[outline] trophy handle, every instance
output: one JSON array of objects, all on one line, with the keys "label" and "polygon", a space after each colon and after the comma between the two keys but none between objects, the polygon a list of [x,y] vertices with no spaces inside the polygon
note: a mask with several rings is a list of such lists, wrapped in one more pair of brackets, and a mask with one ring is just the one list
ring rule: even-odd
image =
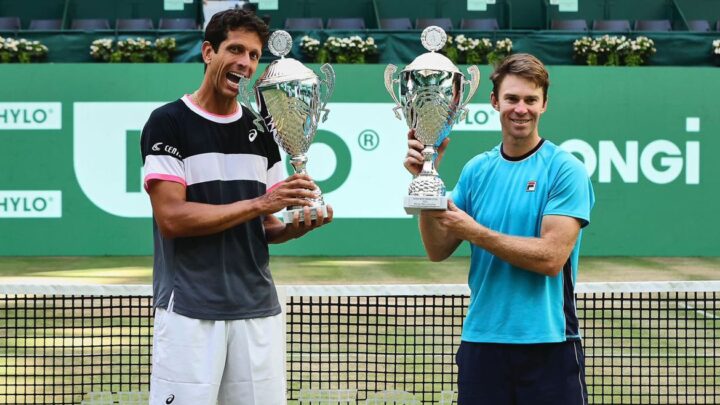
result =
[{"label": "trophy handle", "polygon": [[265,127],[263,119],[260,116],[250,102],[250,97],[248,89],[249,79],[244,77],[241,77],[238,83],[238,95],[240,99],[241,104],[248,108],[255,117],[253,121],[254,124],[257,129],[262,132],[265,132]]},{"label": "trophy handle", "polygon": [[334,70],[331,65],[326,63],[321,66],[320,69],[326,78],[321,82],[325,84],[326,88],[325,96],[323,97],[321,91],[320,98],[321,105],[320,106],[320,111],[323,115],[320,122],[326,122],[329,111],[326,107],[326,105],[332,95],[334,91],[335,83],[335,74]]},{"label": "trophy handle", "polygon": [[393,89],[393,84],[399,80],[393,78],[397,68],[394,64],[389,64],[386,68],[384,74],[384,80],[386,89],[396,103],[396,107],[393,108],[396,118],[402,119],[398,111],[402,107]]},{"label": "trophy handle", "polygon": [[467,105],[475,94],[478,88],[480,80],[480,71],[476,65],[472,65],[467,69],[471,76],[471,78],[469,81],[465,80],[465,83],[470,83],[470,88],[466,98],[461,106],[461,110],[459,118],[459,122],[460,121],[464,120],[468,112]]}]

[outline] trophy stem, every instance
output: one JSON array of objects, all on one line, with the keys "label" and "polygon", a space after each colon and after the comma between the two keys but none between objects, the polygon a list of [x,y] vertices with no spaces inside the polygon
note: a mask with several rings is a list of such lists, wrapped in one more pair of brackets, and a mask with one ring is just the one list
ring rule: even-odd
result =
[{"label": "trophy stem", "polygon": [[[306,199],[312,203],[310,215],[312,220],[316,220],[318,211],[322,211],[323,215],[327,217],[327,208],[324,202],[321,190],[318,188],[313,190],[315,197]],[[294,169],[296,174],[307,174],[306,165],[308,158],[304,153],[300,155],[292,156],[290,162]],[[303,206],[289,206],[283,215],[284,222],[289,223],[293,221],[293,216],[295,212],[299,213],[301,222],[304,220]]]},{"label": "trophy stem", "polygon": [[418,174],[421,176],[426,175],[435,176],[438,174],[434,167],[435,147],[432,145],[426,145],[422,152],[424,160],[423,166],[421,172]]},{"label": "trophy stem", "polygon": [[307,174],[306,168],[306,164],[308,160],[306,154],[301,154],[303,155],[292,156],[290,162],[294,169],[296,174]]}]

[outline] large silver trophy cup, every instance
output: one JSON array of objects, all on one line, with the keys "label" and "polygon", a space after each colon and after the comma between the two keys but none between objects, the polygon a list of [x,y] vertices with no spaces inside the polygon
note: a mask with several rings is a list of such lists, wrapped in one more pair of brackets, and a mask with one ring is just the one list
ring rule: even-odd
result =
[{"label": "large silver trophy cup", "polygon": [[[325,77],[322,81],[314,72],[295,59],[285,58],[292,46],[292,38],[286,31],[277,30],[271,36],[268,43],[269,50],[281,59],[273,60],[254,84],[255,100],[261,117],[265,125],[271,132],[277,144],[290,156],[290,162],[294,169],[295,173],[306,174],[307,152],[316,133],[318,124],[326,120],[329,110],[324,107],[334,91],[335,72],[329,64],[325,64],[320,68]],[[327,216],[327,208],[323,200],[321,192],[317,188],[315,197],[311,199],[311,219],[315,220],[319,211]],[[282,214],[285,223],[293,222],[294,213],[299,212],[300,221],[304,220],[303,206],[290,206]],[[240,81],[240,96],[243,103],[257,115],[250,103],[247,79]]]},{"label": "large silver trophy cup", "polygon": [[[432,26],[423,30],[421,38],[423,46],[429,51],[419,56],[402,70],[398,78],[394,77],[397,67],[391,64],[385,70],[385,86],[397,105],[393,110],[398,119],[402,119],[398,111],[401,108],[408,127],[415,130],[415,138],[424,145],[423,152],[424,162],[421,172],[414,178],[409,187],[409,193],[404,200],[405,211],[409,214],[416,214],[423,210],[443,210],[447,208],[446,189],[434,166],[436,148],[449,134],[456,120],[463,120],[467,112],[466,106],[478,88],[480,76],[479,69],[474,65],[467,68],[472,80],[467,80],[455,65],[445,55],[435,52],[443,48],[447,39],[445,32],[439,27]],[[461,102],[465,87],[470,84],[467,97]],[[399,88],[399,99],[394,89],[396,83]]]}]

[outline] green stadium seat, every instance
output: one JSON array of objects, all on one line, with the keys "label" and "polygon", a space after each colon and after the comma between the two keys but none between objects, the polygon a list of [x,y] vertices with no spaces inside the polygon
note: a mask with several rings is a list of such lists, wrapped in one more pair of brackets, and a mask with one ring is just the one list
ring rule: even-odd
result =
[{"label": "green stadium seat", "polygon": [[108,19],[73,19],[71,25],[71,29],[76,30],[84,30],[88,31],[97,30],[110,30],[110,25]]},{"label": "green stadium seat", "polygon": [[19,17],[0,17],[0,31],[15,31],[19,30],[21,25]]},{"label": "green stadium seat", "polygon": [[286,18],[284,29],[297,30],[302,30],[323,29],[323,23],[321,18]]},{"label": "green stadium seat", "polygon": [[115,26],[118,31],[136,31],[153,30],[154,26],[152,20],[149,18],[129,18],[127,19],[117,19]]},{"label": "green stadium seat", "polygon": [[460,28],[463,29],[469,29],[483,31],[494,31],[499,29],[499,25],[496,18],[491,18],[466,19],[461,19]]},{"label": "green stadium seat", "polygon": [[194,19],[190,18],[160,18],[158,28],[162,30],[198,30],[198,25]]},{"label": "green stadium seat", "polygon": [[630,24],[628,20],[595,20],[593,23],[593,30],[598,31],[628,32],[630,31]]},{"label": "green stadium seat", "polygon": [[689,20],[687,21],[688,27],[688,31],[697,32],[710,32],[711,28],[710,23],[706,20]]},{"label": "green stadium seat", "polygon": [[412,24],[409,18],[386,18],[380,20],[380,29],[389,30],[408,30],[412,29]]},{"label": "green stadium seat", "polygon": [[62,30],[62,20],[58,19],[35,19],[30,21],[28,28],[28,30]]},{"label": "green stadium seat", "polygon": [[424,29],[430,26],[437,26],[441,28],[446,31],[452,31],[453,27],[452,22],[450,18],[416,18],[415,29]]},{"label": "green stadium seat", "polygon": [[362,30],[366,29],[365,23],[364,19],[360,18],[329,18],[327,24],[327,29],[337,29],[358,30]]},{"label": "green stadium seat", "polygon": [[663,32],[672,30],[671,22],[668,20],[637,20],[635,23],[635,31],[648,31]]},{"label": "green stadium seat", "polygon": [[551,30],[576,31],[588,31],[587,21],[583,19],[570,19],[566,20],[551,20]]}]

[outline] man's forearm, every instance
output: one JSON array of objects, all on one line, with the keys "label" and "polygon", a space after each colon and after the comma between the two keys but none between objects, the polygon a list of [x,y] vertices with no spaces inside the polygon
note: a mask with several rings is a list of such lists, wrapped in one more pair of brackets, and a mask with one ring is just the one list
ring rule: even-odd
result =
[{"label": "man's forearm", "polygon": [[462,241],[449,233],[432,218],[419,214],[419,227],[424,247],[428,257],[432,261],[442,261],[452,254]]},{"label": "man's forearm", "polygon": [[566,262],[575,243],[575,238],[578,230],[569,229],[570,235],[564,235],[556,231],[547,231],[549,226],[545,224],[541,237],[530,237],[512,236],[491,230],[481,225],[477,224],[469,238],[469,242],[489,252],[516,267],[549,276],[556,276],[562,269]]},{"label": "man's forearm", "polygon": [[162,216],[156,215],[156,222],[160,216],[163,220],[159,225],[165,236],[173,238],[178,237],[197,236],[208,235],[218,233],[253,219],[262,213],[251,199],[224,205],[217,205],[188,202],[178,202],[164,207]]}]

